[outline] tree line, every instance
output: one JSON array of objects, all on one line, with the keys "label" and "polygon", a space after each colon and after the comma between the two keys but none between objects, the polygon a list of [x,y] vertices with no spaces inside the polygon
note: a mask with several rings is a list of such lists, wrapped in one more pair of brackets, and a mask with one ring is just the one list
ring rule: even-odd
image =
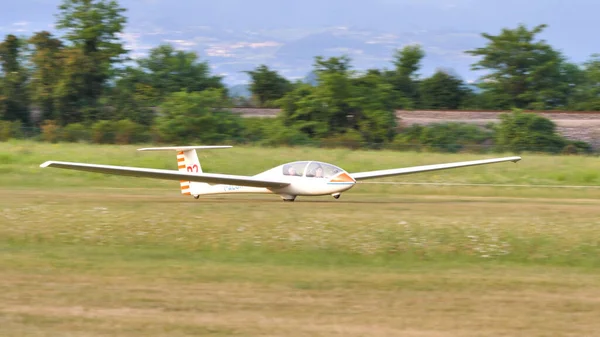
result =
[{"label": "tree line", "polygon": [[[472,146],[492,143],[498,149],[581,152],[590,150],[586,143],[568,141],[558,135],[552,122],[536,115],[519,113],[520,109],[541,110],[600,110],[600,56],[594,55],[582,65],[572,63],[559,51],[537,37],[547,26],[506,28],[496,35],[484,33],[485,46],[464,52],[480,58],[472,67],[486,71],[474,89],[451,71],[440,68],[431,77],[421,78],[419,72],[425,53],[420,45],[408,45],[394,52],[392,69],[355,70],[349,57],[345,55],[327,58],[315,56],[313,68],[314,83],[291,81],[266,65],[260,65],[246,72],[250,79],[251,99],[232,97],[221,77],[210,73],[210,65],[194,52],[179,50],[168,44],[161,44],[150,50],[146,57],[131,60],[120,36],[127,22],[124,9],[114,0],[62,0],[55,24],[62,37],[43,30],[28,36],[6,35],[0,46],[0,139],[22,136],[22,126],[41,129],[39,138],[49,141],[91,141],[99,143],[156,142],[184,143],[251,142],[274,145],[287,144],[346,144],[401,148],[412,144],[438,150],[457,151]],[[395,109],[470,109],[517,110],[503,117],[499,124],[483,128],[457,123],[445,123],[428,126],[399,127]],[[281,108],[281,114],[275,119],[242,118],[229,110],[234,105]]]}]

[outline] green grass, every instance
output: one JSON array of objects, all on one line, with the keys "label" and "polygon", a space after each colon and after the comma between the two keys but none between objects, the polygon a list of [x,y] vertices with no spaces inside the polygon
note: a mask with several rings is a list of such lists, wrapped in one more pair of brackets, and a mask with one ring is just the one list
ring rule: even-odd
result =
[{"label": "green grass", "polygon": [[90,191],[84,192],[16,191],[7,191],[0,197],[4,225],[0,225],[1,241],[13,246],[30,245],[74,245],[161,249],[166,255],[212,252],[217,256],[222,253],[236,253],[244,258],[270,261],[274,263],[323,264],[393,265],[428,261],[484,263],[489,260],[493,261],[549,265],[567,265],[596,268],[600,266],[600,201],[524,201],[520,199],[491,200],[463,197],[457,199],[416,197],[349,195],[343,200],[323,199],[298,201],[291,206],[283,206],[278,198],[262,196],[204,198],[198,201],[172,193],[154,192]]},{"label": "green grass", "polygon": [[[596,157],[534,155],[524,154],[522,161],[516,164],[506,163],[464,168],[373,180],[354,188],[352,192],[383,194],[391,193],[422,194],[500,195],[529,197],[538,196],[558,196],[586,198],[598,198],[600,189],[568,190],[555,191],[542,188],[534,190],[513,187],[500,189],[480,187],[472,188],[457,187],[423,186],[394,186],[372,183],[393,181],[404,182],[495,184],[554,185],[559,186],[575,185],[600,186],[600,159]],[[139,152],[135,150],[141,146],[90,145],[84,144],[53,144],[18,141],[3,143],[0,149],[0,186],[63,188],[77,187],[85,185],[89,187],[157,188],[170,189],[177,187],[177,182],[132,178],[54,169],[40,169],[39,165],[47,160],[71,161],[168,169],[176,169],[175,153],[169,152]],[[420,153],[385,151],[357,151],[307,148],[264,148],[236,146],[230,149],[206,150],[198,153],[205,172],[212,172],[251,175],[283,163],[296,160],[319,160],[332,163],[352,172],[460,161],[511,155],[507,154],[485,155]]]},{"label": "green grass", "polygon": [[[204,197],[198,200],[180,195],[176,182],[111,176],[37,167],[46,159],[174,169],[175,153],[138,153],[134,147],[75,145],[16,142],[1,144],[0,159],[0,336],[101,336],[105,335],[138,336],[238,335],[251,336],[445,336],[545,336],[592,335],[599,331],[600,299],[600,197],[598,189],[371,185],[359,185],[336,201],[332,197],[299,198],[293,203],[284,203],[276,196],[229,195]],[[489,156],[307,149],[236,148],[201,152],[205,172],[252,174],[287,161],[310,158],[330,162],[353,171],[467,160]],[[385,179],[389,181],[573,185],[598,185],[598,158],[525,155],[523,161]]]}]

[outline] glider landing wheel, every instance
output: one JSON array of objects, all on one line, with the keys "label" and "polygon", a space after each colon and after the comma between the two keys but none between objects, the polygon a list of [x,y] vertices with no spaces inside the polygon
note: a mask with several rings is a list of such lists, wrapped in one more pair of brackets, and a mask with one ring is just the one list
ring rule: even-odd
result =
[{"label": "glider landing wheel", "polygon": [[193,199],[199,199],[199,197],[201,196],[197,195],[192,196],[195,198]]},{"label": "glider landing wheel", "polygon": [[295,201],[295,200],[297,196],[295,195],[285,194],[281,194],[279,195],[284,202],[291,202]]},{"label": "glider landing wheel", "polygon": [[295,201],[296,197],[297,196],[289,195],[281,195],[282,200],[285,202],[291,202]]},{"label": "glider landing wheel", "polygon": [[339,199],[341,195],[340,193],[334,193],[336,194],[332,194],[332,195],[335,199]]}]

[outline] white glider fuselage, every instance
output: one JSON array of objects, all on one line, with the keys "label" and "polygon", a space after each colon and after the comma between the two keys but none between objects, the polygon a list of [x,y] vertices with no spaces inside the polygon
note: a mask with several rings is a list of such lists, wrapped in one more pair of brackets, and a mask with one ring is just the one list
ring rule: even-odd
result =
[{"label": "white glider fuselage", "polygon": [[[268,188],[260,187],[241,186],[225,184],[205,185],[200,188],[191,187],[190,194],[195,195],[223,194],[236,193],[263,193],[276,194],[284,196],[311,196],[332,195],[346,191],[352,188],[356,182],[347,172],[342,169],[329,164],[315,161],[306,161],[302,162],[297,162],[281,165],[253,176],[253,178],[269,180],[274,179],[290,183],[284,187],[272,187]],[[301,173],[297,171],[296,175],[287,174],[287,167],[294,167],[299,170],[304,169]],[[325,174],[316,176],[314,171],[320,167]]]}]

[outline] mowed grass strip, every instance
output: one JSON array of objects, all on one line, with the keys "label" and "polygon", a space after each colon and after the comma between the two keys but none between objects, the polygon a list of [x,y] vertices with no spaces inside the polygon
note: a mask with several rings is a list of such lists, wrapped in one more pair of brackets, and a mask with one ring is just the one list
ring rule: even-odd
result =
[{"label": "mowed grass strip", "polygon": [[158,250],[189,252],[235,252],[250,257],[255,253],[262,259],[281,259],[283,264],[295,259],[300,264],[318,262],[388,264],[428,261],[469,262],[497,261],[524,264],[566,265],[593,268],[600,267],[600,201],[594,200],[519,199],[502,198],[399,196],[348,195],[343,201],[330,198],[308,199],[288,204],[270,196],[237,196],[207,197],[197,201],[180,195],[176,192],[135,191],[59,191],[32,189],[28,190],[4,190],[0,195],[0,241],[16,245],[73,245],[152,248]]},{"label": "mowed grass strip", "polygon": [[[39,336],[66,335],[89,336],[117,335],[122,336],[205,335],[284,336],[498,336],[547,336],[594,335],[600,327],[597,317],[600,312],[598,276],[567,268],[558,270],[530,267],[469,267],[434,269],[425,267],[396,269],[338,266],[326,268],[242,264],[182,258],[154,259],[150,256],[130,258],[109,253],[106,262],[97,259],[107,248],[85,248],[74,254],[64,247],[49,255],[33,253],[9,254],[8,258],[21,260],[22,267],[6,270],[0,280],[0,316],[4,336],[34,335]],[[37,272],[25,269],[38,264]]]}]

